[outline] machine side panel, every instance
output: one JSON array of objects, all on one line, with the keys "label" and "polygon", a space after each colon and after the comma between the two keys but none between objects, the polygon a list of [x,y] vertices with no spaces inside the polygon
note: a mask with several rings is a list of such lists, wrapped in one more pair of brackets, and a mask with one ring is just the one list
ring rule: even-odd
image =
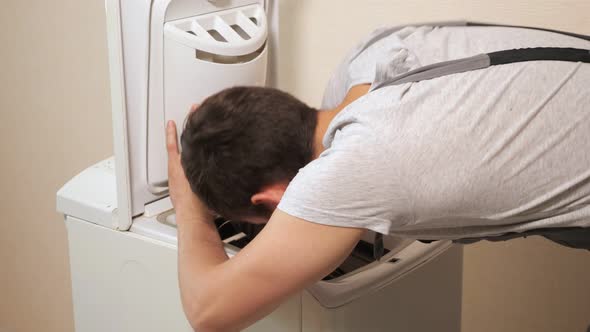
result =
[{"label": "machine side panel", "polygon": [[[177,279],[177,250],[175,246],[130,232],[122,232],[97,225],[72,217],[66,217],[66,223],[68,234],[75,323],[76,331],[93,332],[116,331],[126,331],[159,332],[164,331],[193,332],[183,313]],[[301,296],[299,294],[280,306],[276,311],[246,330],[252,332],[301,332]]]},{"label": "machine side panel", "polygon": [[99,226],[75,218],[67,217],[66,222],[68,233],[75,325],[76,331],[92,332],[115,331],[193,331],[183,315],[177,283],[176,270],[176,249],[172,246],[144,240],[128,232],[122,232]]},{"label": "machine side panel", "polygon": [[429,262],[379,290],[365,294],[361,297],[340,307],[332,309],[324,308],[307,291],[303,295],[303,324],[302,331],[311,332],[342,332],[423,331],[461,331],[462,272],[462,248],[458,246],[453,246]]}]

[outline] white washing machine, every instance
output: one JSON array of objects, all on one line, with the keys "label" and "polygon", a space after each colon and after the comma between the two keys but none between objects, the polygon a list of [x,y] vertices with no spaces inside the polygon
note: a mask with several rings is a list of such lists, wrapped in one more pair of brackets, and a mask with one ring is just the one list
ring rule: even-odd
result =
[{"label": "white washing machine", "polygon": [[[275,61],[278,45],[278,2],[259,0],[140,0],[134,1],[106,0],[115,156],[86,169],[67,183],[57,194],[57,207],[65,216],[68,233],[74,309],[76,331],[191,331],[183,314],[177,280],[177,236],[173,211],[166,190],[166,158],[164,142],[164,125],[169,118],[181,124],[190,105],[221,89],[234,85],[272,85],[276,78]],[[368,233],[342,265],[323,280],[294,296],[271,314],[246,331],[339,331],[460,331],[462,259],[461,249],[446,242],[423,243],[390,237],[385,238],[385,255],[376,261],[373,254],[373,234]],[[256,233],[255,227],[219,221],[220,231],[230,257],[240,250]]]}]

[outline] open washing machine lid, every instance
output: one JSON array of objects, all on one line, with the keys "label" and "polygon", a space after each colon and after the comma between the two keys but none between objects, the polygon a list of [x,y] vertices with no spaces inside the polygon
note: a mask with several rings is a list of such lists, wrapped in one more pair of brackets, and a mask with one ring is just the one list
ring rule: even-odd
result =
[{"label": "open washing machine lid", "polygon": [[[133,217],[146,213],[153,214],[172,208],[167,198],[167,161],[164,131],[166,121],[172,119],[181,127],[191,104],[200,102],[209,95],[233,85],[259,85],[272,84],[276,79],[274,69],[276,52],[268,53],[269,45],[276,49],[278,42],[278,9],[274,1],[252,0],[197,1],[193,0],[148,0],[136,1],[106,0],[114,144],[117,194],[117,220],[115,229],[129,230]],[[232,69],[225,76],[219,75],[221,66],[227,66]],[[252,56],[247,65],[238,61],[240,56]]]}]

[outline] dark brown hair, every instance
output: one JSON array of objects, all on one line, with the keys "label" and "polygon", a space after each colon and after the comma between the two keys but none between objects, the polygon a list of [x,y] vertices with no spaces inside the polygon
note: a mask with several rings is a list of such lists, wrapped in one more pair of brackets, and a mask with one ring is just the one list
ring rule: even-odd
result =
[{"label": "dark brown hair", "polygon": [[269,217],[272,212],[262,206],[254,206],[251,202],[251,196],[267,185],[283,181],[290,181],[303,166],[310,162],[313,156],[313,140],[317,120],[316,111],[289,94],[276,89],[257,87],[234,87],[222,91],[206,99],[195,112],[189,114],[181,138],[181,159],[184,170],[193,191],[212,210],[225,218],[235,218],[256,216]]}]

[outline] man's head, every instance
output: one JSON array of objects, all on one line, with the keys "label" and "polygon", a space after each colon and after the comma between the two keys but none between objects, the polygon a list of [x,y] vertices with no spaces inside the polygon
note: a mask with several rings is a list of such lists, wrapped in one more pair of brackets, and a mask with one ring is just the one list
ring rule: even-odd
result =
[{"label": "man's head", "polygon": [[213,211],[227,218],[255,221],[267,220],[274,210],[288,184],[300,169],[312,160],[315,127],[317,122],[316,111],[290,95],[275,89],[255,87],[234,87],[220,92],[207,98],[196,111],[189,114],[181,138],[182,150],[181,154],[182,164],[192,189],[207,205]]}]

